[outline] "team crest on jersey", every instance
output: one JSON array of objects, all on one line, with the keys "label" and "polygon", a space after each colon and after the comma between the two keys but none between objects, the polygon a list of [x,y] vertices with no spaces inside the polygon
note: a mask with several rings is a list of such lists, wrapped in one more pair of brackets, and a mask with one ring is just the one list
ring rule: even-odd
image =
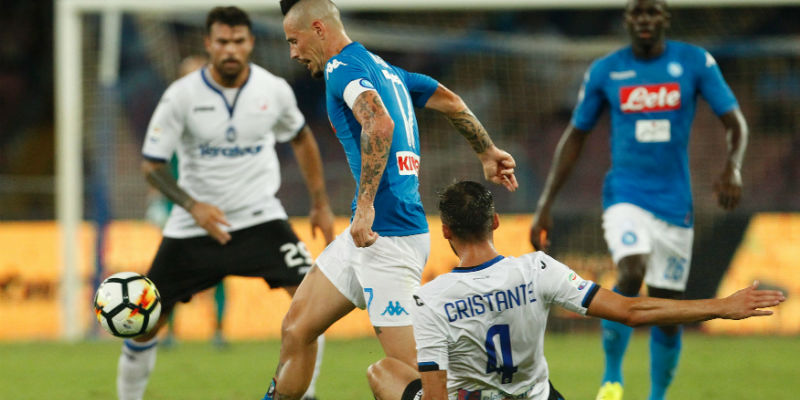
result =
[{"label": "team crest on jersey", "polygon": [[680,84],[676,82],[648,85],[624,86],[620,88],[620,107],[622,112],[627,113],[652,112],[678,110],[681,105],[681,101]]},{"label": "team crest on jersey", "polygon": [[226,140],[229,142],[233,142],[236,140],[237,134],[235,129],[233,126],[229,126],[226,131],[225,136]]},{"label": "team crest on jersey", "polygon": [[400,175],[418,175],[419,168],[420,164],[420,159],[418,155],[412,152],[408,151],[399,151],[396,153],[396,157],[398,165],[398,171]]},{"label": "team crest on jersey", "polygon": [[675,78],[676,78],[680,77],[683,73],[683,68],[681,64],[677,62],[670,62],[667,66],[667,71],[669,75]]}]

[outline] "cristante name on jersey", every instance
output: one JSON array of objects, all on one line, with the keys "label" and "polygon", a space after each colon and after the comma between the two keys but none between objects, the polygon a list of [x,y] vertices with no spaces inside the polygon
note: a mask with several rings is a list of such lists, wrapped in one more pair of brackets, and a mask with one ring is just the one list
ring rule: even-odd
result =
[{"label": "cristante name on jersey", "polygon": [[420,159],[418,155],[412,152],[408,151],[399,151],[396,153],[396,157],[398,165],[398,170],[400,175],[418,175],[420,164]]},{"label": "cristante name on jersey", "polygon": [[624,86],[620,88],[620,102],[621,111],[625,113],[668,111],[679,109],[681,104],[680,85],[676,82],[648,85],[644,85]]},{"label": "cristante name on jersey", "polygon": [[474,317],[489,312],[501,312],[510,309],[527,305],[536,302],[532,281],[506,289],[493,291],[488,293],[471,295],[465,298],[446,303],[443,306],[445,314],[450,322],[454,322],[460,319],[465,319]]},{"label": "cristante name on jersey", "polygon": [[250,155],[254,155],[260,153],[263,147],[262,145],[248,146],[243,147],[239,146],[225,147],[213,146],[206,144],[204,144],[199,147],[201,157],[215,157],[220,156],[232,158]]}]

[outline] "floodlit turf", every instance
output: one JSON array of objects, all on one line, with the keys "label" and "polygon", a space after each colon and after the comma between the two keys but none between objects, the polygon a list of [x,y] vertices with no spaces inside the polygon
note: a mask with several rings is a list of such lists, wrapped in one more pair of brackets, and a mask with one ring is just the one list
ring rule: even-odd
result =
[{"label": "floodlit turf", "polygon": [[[669,393],[669,400],[695,399],[772,399],[796,399],[800,390],[800,337],[713,337],[690,332],[684,339],[684,351],[675,382]],[[115,399],[115,371],[121,341],[100,341],[72,345],[57,343],[0,343],[0,400],[50,399]],[[228,351],[218,351],[206,342],[181,342],[174,350],[159,350],[157,365],[146,394],[146,400],[220,400],[261,399],[276,365],[278,342],[271,341],[262,343],[234,343]],[[570,400],[593,399],[601,376],[602,356],[597,334],[553,334],[548,337],[545,349],[555,387]],[[364,374],[367,365],[383,356],[376,340],[370,338],[350,341],[329,340],[326,345],[325,361],[318,389],[320,400],[372,400]],[[625,365],[626,400],[646,399],[648,387],[648,337],[645,330],[641,330],[633,337]]]}]

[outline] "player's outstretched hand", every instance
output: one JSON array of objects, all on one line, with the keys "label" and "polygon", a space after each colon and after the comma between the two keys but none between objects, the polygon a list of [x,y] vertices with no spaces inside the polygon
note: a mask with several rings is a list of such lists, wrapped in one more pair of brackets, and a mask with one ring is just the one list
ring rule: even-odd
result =
[{"label": "player's outstretched hand", "polygon": [[197,202],[191,207],[190,213],[197,223],[197,224],[208,232],[210,236],[216,240],[221,244],[226,244],[231,238],[230,234],[222,229],[220,225],[231,226],[225,217],[224,213],[217,207],[207,203]]},{"label": "player's outstretched hand", "polygon": [[311,231],[312,239],[316,239],[316,229],[320,230],[325,240],[326,245],[332,242],[334,238],[334,216],[330,207],[327,203],[321,206],[312,206],[309,214],[309,218],[311,226]]},{"label": "player's outstretched hand", "polygon": [[483,152],[477,155],[482,163],[485,179],[494,183],[502,185],[508,190],[512,192],[518,188],[518,183],[514,173],[514,169],[516,164],[512,156],[508,153],[492,145]]},{"label": "player's outstretched hand", "polygon": [[379,235],[371,230],[375,215],[375,211],[373,205],[365,206],[358,205],[351,224],[351,229],[350,233],[357,247],[369,247],[377,241]]},{"label": "player's outstretched hand", "polygon": [[776,306],[785,300],[785,296],[780,291],[772,290],[758,290],[759,281],[755,281],[751,286],[744,288],[729,296],[723,299],[724,305],[724,310],[720,318],[736,320],[757,316],[766,316],[774,314],[769,310],[762,310],[762,308]]},{"label": "player's outstretched hand", "polygon": [[549,211],[543,210],[536,210],[530,230],[530,235],[529,240],[535,251],[546,251],[550,244],[547,234],[551,229],[553,224],[551,215],[550,215]]},{"label": "player's outstretched hand", "polygon": [[732,210],[738,206],[741,195],[742,185],[742,181],[740,171],[735,168],[727,167],[714,183],[714,191],[717,198],[717,201],[721,208],[728,211]]}]

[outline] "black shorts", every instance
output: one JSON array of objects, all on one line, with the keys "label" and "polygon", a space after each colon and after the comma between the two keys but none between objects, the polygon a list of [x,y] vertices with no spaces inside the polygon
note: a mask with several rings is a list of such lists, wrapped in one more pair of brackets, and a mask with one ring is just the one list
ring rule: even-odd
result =
[{"label": "black shorts", "polygon": [[251,227],[231,232],[231,240],[223,246],[209,236],[196,237],[181,239],[167,237],[163,238],[147,276],[154,282],[160,294],[163,307],[168,310],[179,301],[188,302],[194,294],[216,285],[226,276],[231,275],[253,277],[261,277],[273,288],[299,285],[313,262],[312,258],[304,243],[300,241],[286,220],[274,220]]}]

